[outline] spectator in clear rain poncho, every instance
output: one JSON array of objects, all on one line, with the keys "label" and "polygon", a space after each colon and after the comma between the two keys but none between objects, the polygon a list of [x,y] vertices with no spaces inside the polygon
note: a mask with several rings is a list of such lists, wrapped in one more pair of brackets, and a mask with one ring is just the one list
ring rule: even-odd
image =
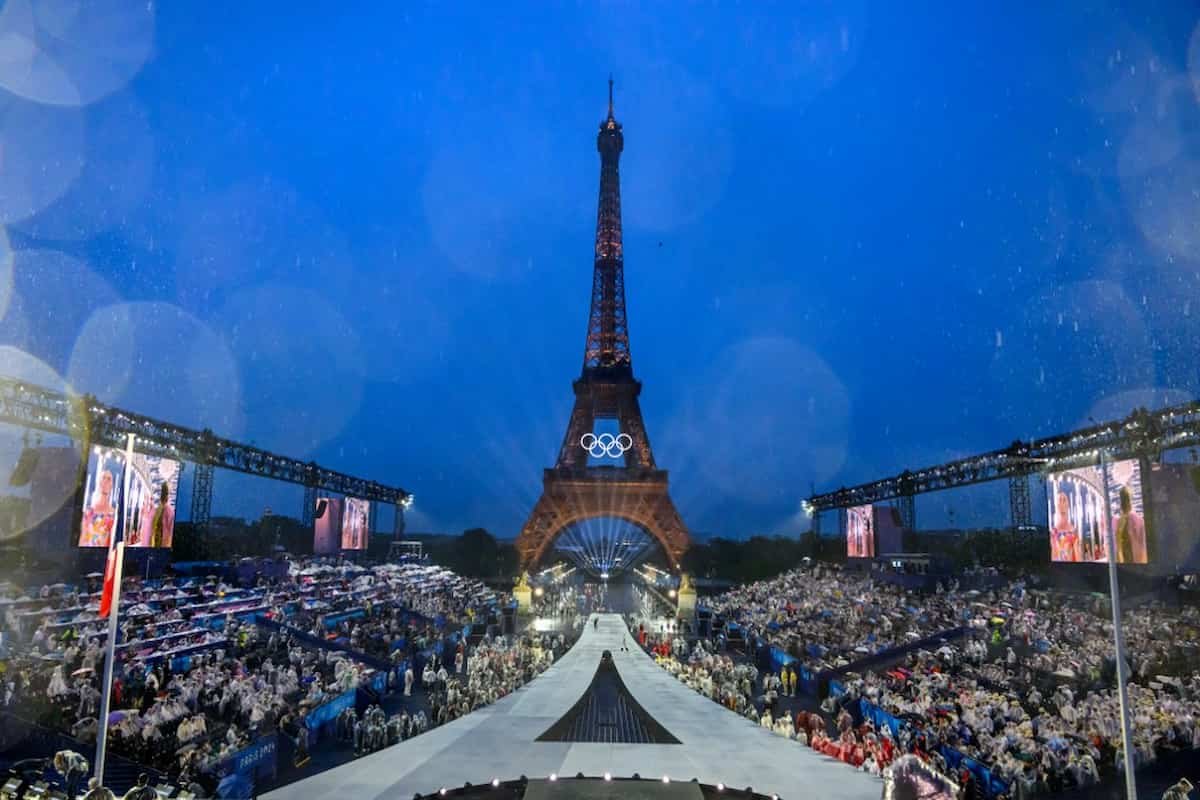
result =
[{"label": "spectator in clear rain poncho", "polygon": [[1167,790],[1162,796],[1162,800],[1189,800],[1190,794],[1193,788],[1192,783],[1184,777],[1175,784],[1167,789]]}]

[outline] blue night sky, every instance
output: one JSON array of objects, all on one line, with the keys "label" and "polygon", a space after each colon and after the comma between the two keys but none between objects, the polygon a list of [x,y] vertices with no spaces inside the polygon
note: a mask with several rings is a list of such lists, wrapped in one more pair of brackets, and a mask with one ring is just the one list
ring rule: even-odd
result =
[{"label": "blue night sky", "polygon": [[[1030,4],[1026,7],[904,3],[536,4],[386,4],[206,3],[114,4],[87,20],[54,19],[13,0],[0,13],[0,31],[25,37],[0,60],[0,217],[14,251],[0,318],[1,370],[94,393],[103,400],[407,488],[417,495],[409,530],[458,531],[477,524],[512,537],[530,511],[562,439],[583,354],[598,182],[595,135],[611,70],[626,144],[622,164],[626,278],[632,354],[650,439],[685,521],[698,533],[797,532],[802,496],[943,460],[1196,395],[1200,243],[1200,36],[1193,4]],[[299,517],[300,489],[221,474],[213,513],[257,517],[265,504]],[[1005,522],[1002,495],[953,500],[957,521]],[[951,502],[925,498],[923,522],[939,524]]]}]

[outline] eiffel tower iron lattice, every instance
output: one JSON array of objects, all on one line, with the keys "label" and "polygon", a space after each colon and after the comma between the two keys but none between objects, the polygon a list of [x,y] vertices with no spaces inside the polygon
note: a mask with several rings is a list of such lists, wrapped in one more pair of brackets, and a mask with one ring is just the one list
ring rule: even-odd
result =
[{"label": "eiffel tower iron lattice", "polygon": [[[600,123],[597,144],[601,162],[592,290],[582,374],[573,384],[575,401],[555,467],[544,470],[543,492],[515,543],[524,566],[537,565],[558,536],[573,525],[590,519],[616,518],[642,528],[659,543],[675,569],[691,543],[688,531],[668,492],[668,473],[656,466],[638,402],[642,384],[633,376],[625,303],[619,174],[619,158],[624,146],[622,126],[614,117],[610,78],[608,117]],[[596,458],[602,451],[584,445],[584,436],[594,434],[589,443],[594,445],[597,419],[616,421],[620,435],[601,434],[603,458]],[[612,465],[594,465],[596,460],[616,462]]]}]

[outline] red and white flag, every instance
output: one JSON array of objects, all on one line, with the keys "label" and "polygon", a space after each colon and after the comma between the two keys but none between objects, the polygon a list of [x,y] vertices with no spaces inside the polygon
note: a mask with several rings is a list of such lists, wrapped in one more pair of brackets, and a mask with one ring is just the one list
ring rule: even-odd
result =
[{"label": "red and white flag", "polygon": [[103,585],[98,615],[102,618],[107,617],[113,605],[114,596],[116,593],[120,560],[123,556],[123,526],[118,523],[114,527],[109,546],[103,580]]}]

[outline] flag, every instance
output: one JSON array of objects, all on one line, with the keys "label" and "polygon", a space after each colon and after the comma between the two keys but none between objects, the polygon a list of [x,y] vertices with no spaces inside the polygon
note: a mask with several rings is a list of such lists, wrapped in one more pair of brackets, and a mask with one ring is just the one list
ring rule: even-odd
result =
[{"label": "flag", "polygon": [[118,524],[114,526],[110,541],[104,574],[102,591],[98,616],[103,618],[108,616],[112,606],[116,586],[118,560],[123,552],[122,525]]},{"label": "flag", "polygon": [[108,630],[104,663],[104,674],[101,685],[101,701],[96,745],[95,778],[103,784],[109,716],[111,709],[116,641],[119,633],[118,623],[124,548],[124,528],[129,516],[129,509],[124,506],[129,494],[129,484],[132,468],[134,434],[127,434],[125,457],[122,466],[123,476],[121,493],[117,501],[118,514],[109,545],[99,611],[99,616],[108,618]]}]

